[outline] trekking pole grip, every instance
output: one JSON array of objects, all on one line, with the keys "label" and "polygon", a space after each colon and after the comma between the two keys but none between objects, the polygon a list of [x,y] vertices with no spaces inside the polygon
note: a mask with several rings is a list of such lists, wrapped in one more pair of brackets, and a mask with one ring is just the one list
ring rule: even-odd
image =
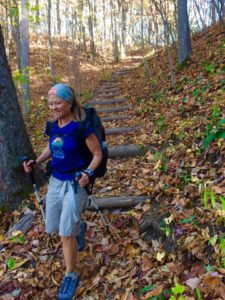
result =
[{"label": "trekking pole grip", "polygon": [[[34,174],[33,166],[35,163],[31,165],[32,169],[31,172],[29,172],[30,179],[33,185],[36,185],[36,182]],[[29,157],[27,156],[23,156],[22,159],[23,164],[24,162],[28,162],[29,161]]]}]

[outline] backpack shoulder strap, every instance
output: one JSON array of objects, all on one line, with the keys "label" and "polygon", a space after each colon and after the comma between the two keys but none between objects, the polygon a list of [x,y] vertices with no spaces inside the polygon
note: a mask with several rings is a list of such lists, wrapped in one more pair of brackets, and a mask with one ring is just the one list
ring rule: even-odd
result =
[{"label": "backpack shoulder strap", "polygon": [[53,128],[55,124],[56,121],[47,121],[46,124],[45,134],[49,136],[52,134]]}]

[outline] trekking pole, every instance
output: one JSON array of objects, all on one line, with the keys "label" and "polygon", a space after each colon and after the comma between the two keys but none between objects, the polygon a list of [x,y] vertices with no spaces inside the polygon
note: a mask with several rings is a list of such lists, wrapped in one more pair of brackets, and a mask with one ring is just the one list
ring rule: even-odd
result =
[{"label": "trekking pole", "polygon": [[[115,235],[118,238],[120,238],[116,232],[115,229],[112,224],[108,221],[107,220],[103,213],[101,211],[93,196],[91,190],[87,187],[89,186],[84,186],[84,188],[88,194],[89,204],[90,205],[91,201],[94,207],[97,211],[97,213],[99,213],[101,219],[103,224],[105,225],[107,229],[111,234],[112,239],[115,241]],[[81,177],[82,176],[81,172],[76,172],[75,176],[75,180],[77,180],[78,181]]]},{"label": "trekking pole", "polygon": [[[33,165],[31,166],[32,168],[31,172],[29,172],[30,179],[32,183],[35,194],[41,211],[44,221],[44,223],[46,219],[44,210],[43,205],[43,200],[40,195],[39,192],[36,182],[34,174]],[[23,156],[22,161],[24,162],[28,162],[29,160],[28,156]]]},{"label": "trekking pole", "polygon": [[[89,188],[87,187],[89,186],[84,186],[84,188],[86,191],[88,195],[89,203],[90,206],[91,201],[94,207],[97,211],[97,214],[98,212],[102,221],[105,226],[109,227],[110,225],[106,220],[105,216],[103,214],[100,210],[99,207],[94,199],[94,197],[91,192]],[[81,177],[82,176],[81,172],[77,172],[75,175],[75,179],[78,181]]]}]

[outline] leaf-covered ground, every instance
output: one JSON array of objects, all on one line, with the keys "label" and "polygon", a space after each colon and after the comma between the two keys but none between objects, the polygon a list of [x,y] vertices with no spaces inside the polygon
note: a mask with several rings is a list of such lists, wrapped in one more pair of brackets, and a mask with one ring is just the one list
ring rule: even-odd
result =
[{"label": "leaf-covered ground", "polygon": [[[122,92],[128,99],[128,103],[133,105],[131,112],[132,118],[123,123],[128,126],[140,124],[143,128],[139,132],[108,138],[109,145],[131,143],[150,145],[150,150],[145,156],[126,160],[110,160],[108,173],[103,180],[99,180],[96,185],[96,193],[100,196],[105,196],[129,194],[136,195],[149,195],[149,200],[144,204],[128,210],[117,210],[105,213],[109,227],[104,226],[98,213],[86,212],[84,216],[88,223],[86,250],[78,255],[81,283],[75,299],[92,300],[115,300],[196,299],[216,300],[225,299],[225,285],[224,281],[225,253],[224,221],[225,213],[224,162],[225,148],[223,139],[216,139],[203,149],[205,138],[220,130],[217,124],[224,116],[225,94],[225,43],[224,34],[219,32],[219,28],[211,28],[207,41],[201,32],[193,37],[193,58],[183,68],[173,64],[177,83],[174,88],[171,84],[167,50],[163,49],[147,60],[152,74],[150,79],[143,63],[132,68],[129,74],[119,81]],[[63,274],[62,252],[58,238],[46,236],[40,212],[35,205],[35,198],[33,194],[21,210],[2,216],[2,221],[0,242],[5,243],[5,247],[0,253],[0,299],[55,299],[58,287]],[[39,51],[32,49],[33,74],[32,79],[32,113],[27,122],[29,133],[36,151],[40,152],[46,144],[42,134],[47,114],[47,106],[44,96],[50,86],[49,71],[44,72],[48,57],[44,54],[41,62]],[[84,60],[82,78],[83,102],[101,79],[108,79],[115,68],[89,65]],[[33,227],[24,237],[15,231],[13,239],[7,240],[3,236],[11,224],[16,222],[21,216],[22,211],[28,214],[27,205],[35,212],[36,218]],[[159,224],[159,238],[150,239],[152,227],[146,225],[141,236],[139,229],[144,223],[148,225],[153,217],[163,216]],[[61,63],[63,59],[59,56],[57,63],[60,78],[66,80],[66,67]],[[120,127],[121,122],[112,125]],[[175,61],[176,51],[172,52]]]}]

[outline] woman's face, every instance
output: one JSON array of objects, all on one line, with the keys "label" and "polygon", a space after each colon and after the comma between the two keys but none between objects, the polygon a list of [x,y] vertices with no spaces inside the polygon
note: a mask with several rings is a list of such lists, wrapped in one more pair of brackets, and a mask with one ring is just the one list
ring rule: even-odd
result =
[{"label": "woman's face", "polygon": [[71,107],[72,107],[71,103],[68,102],[63,100],[59,97],[55,95],[51,95],[48,100],[49,108],[52,113],[54,118],[59,119],[59,118],[62,119],[66,117],[71,114]]}]

